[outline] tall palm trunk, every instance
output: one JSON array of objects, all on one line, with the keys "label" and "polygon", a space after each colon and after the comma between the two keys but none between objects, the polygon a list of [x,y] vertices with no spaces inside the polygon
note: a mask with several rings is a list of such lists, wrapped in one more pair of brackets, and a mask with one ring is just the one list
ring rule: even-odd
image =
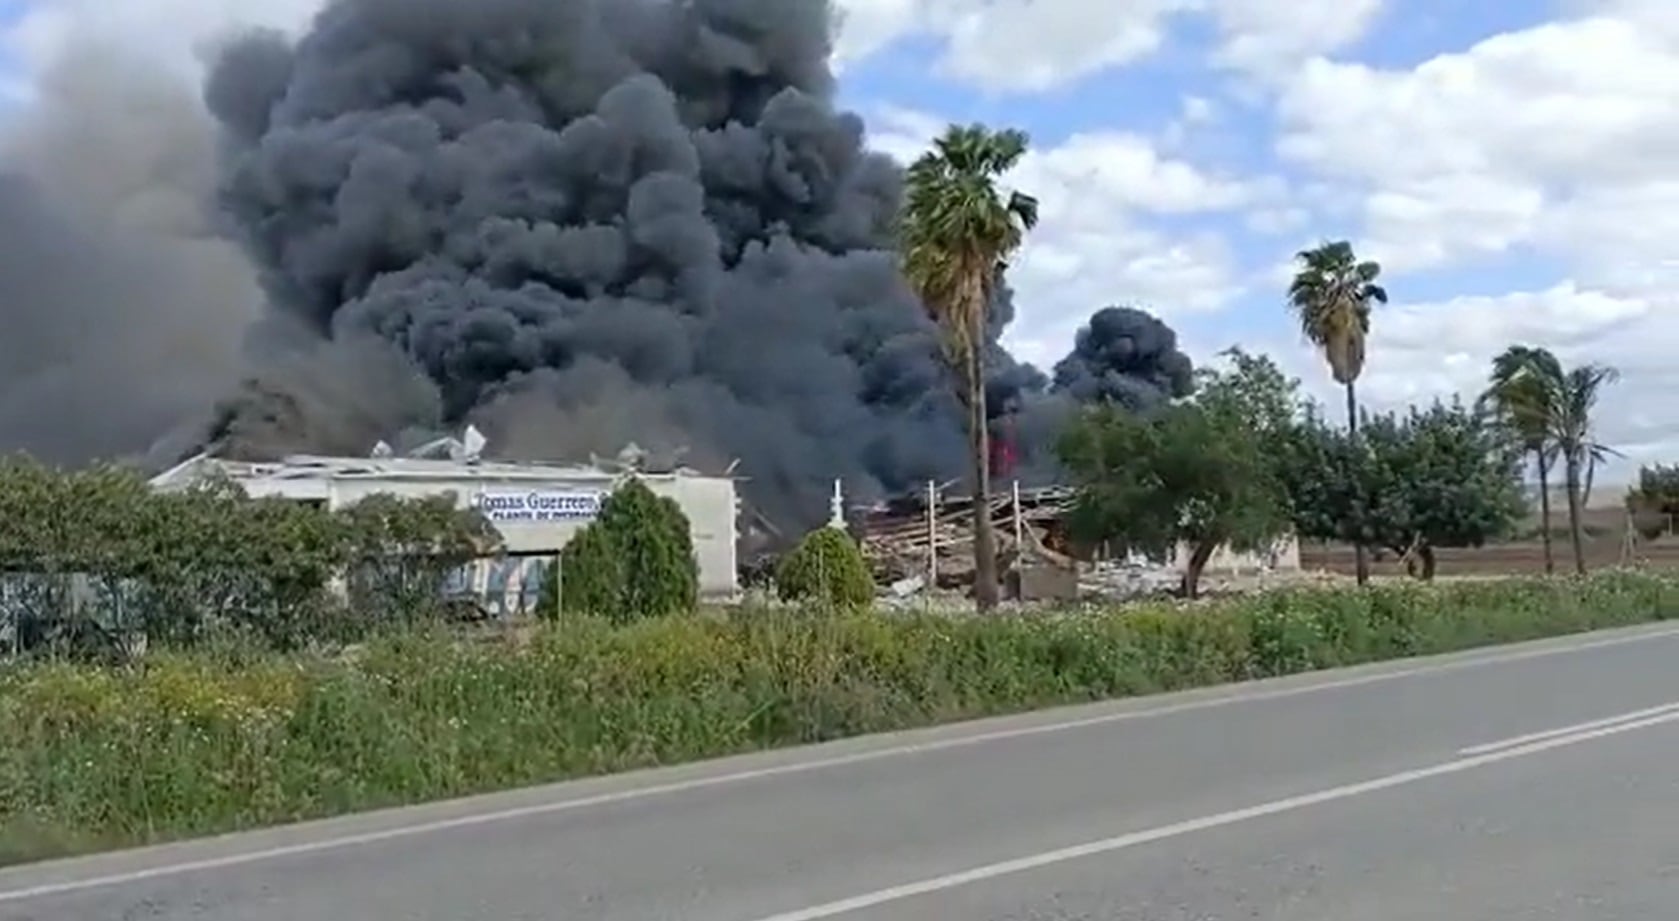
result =
[{"label": "tall palm trunk", "polygon": [[996,608],[999,600],[995,539],[990,506],[990,451],[984,378],[983,340],[976,335],[966,357],[970,443],[973,485],[973,524],[975,576],[974,596],[977,609],[983,612]]},{"label": "tall palm trunk", "polygon": [[1576,572],[1580,575],[1585,575],[1587,571],[1584,546],[1583,521],[1583,498],[1581,494],[1581,474],[1580,451],[1571,449],[1564,452],[1565,466],[1565,477],[1570,525],[1570,534],[1575,563]]},{"label": "tall palm trunk", "polygon": [[[1358,416],[1355,383],[1349,380],[1345,383],[1346,407],[1349,431],[1355,450],[1360,450],[1358,439]],[[1368,584],[1370,576],[1370,563],[1367,549],[1362,539],[1354,539],[1356,582],[1361,586]],[[1361,482],[1355,512],[1361,536],[1367,512],[1368,497],[1363,496]]]},{"label": "tall palm trunk", "polygon": [[1552,461],[1547,452],[1542,448],[1536,452],[1540,497],[1541,528],[1545,573],[1551,576],[1555,571],[1555,565],[1552,529],[1552,514],[1549,476]]}]

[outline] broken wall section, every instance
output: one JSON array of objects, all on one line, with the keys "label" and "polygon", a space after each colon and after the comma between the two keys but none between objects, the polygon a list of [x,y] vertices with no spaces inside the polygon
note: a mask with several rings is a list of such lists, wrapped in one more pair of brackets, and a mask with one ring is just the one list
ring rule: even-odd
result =
[{"label": "broken wall section", "polygon": [[[1074,488],[1062,486],[1028,489],[1015,485],[991,497],[989,511],[997,541],[998,567],[1007,598],[1022,601],[1070,600],[1086,596],[1129,598],[1169,593],[1179,588],[1190,548],[1180,546],[1168,561],[1151,560],[1135,555],[1117,559],[1102,547],[1077,546],[1065,523],[1076,499]],[[878,583],[890,594],[905,598],[931,588],[937,591],[970,591],[973,584],[973,497],[942,495],[938,484],[930,484],[926,492],[863,509],[856,516],[862,549]],[[1225,547],[1217,551],[1205,570],[1215,589],[1300,573],[1299,544],[1289,536],[1261,553],[1240,553]]]}]

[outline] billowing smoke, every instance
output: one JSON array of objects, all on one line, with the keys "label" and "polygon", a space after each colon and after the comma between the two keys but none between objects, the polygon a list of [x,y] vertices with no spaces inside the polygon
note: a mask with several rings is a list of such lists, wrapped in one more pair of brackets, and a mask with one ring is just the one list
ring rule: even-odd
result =
[{"label": "billowing smoke", "polygon": [[1097,311],[1077,334],[1072,352],[1055,365],[1052,390],[1067,395],[1079,403],[1108,402],[1136,411],[1145,411],[1168,400],[1189,395],[1194,387],[1193,364],[1179,349],[1176,333],[1159,318],[1133,307],[1107,307]]},{"label": "billowing smoke", "polygon": [[[770,517],[808,521],[820,516],[831,479],[889,492],[962,471],[963,441],[931,328],[895,271],[888,230],[900,196],[900,169],[864,149],[862,122],[832,105],[829,4],[815,0],[337,0],[296,43],[273,34],[250,35],[226,48],[211,75],[205,97],[224,134],[222,202],[237,224],[278,316],[322,342],[387,342],[436,387],[434,406],[407,394],[409,423],[435,408],[444,423],[475,419],[504,450],[568,457],[615,452],[628,440],[714,463],[737,459],[751,496]],[[271,394],[255,387],[234,403],[219,432],[233,446],[304,442],[383,419],[319,421],[331,400],[300,413],[283,386]]]},{"label": "billowing smoke", "polygon": [[[473,420],[503,455],[579,460],[637,443],[651,454],[711,469],[735,465],[755,506],[785,526],[820,520],[833,477],[860,493],[908,490],[965,473],[965,441],[934,331],[896,273],[887,228],[900,199],[901,170],[864,149],[862,122],[834,108],[828,60],[830,10],[822,0],[337,0],[295,42],[262,32],[226,44],[200,100],[111,48],[72,47],[8,137],[0,186],[0,446],[67,463],[126,456],[161,464],[210,441],[223,451],[265,456],[301,451],[363,455],[379,438],[401,444]],[[1054,476],[1049,443],[1077,401],[1179,393],[1188,371],[1170,330],[1143,314],[1101,312],[1051,382],[992,342],[988,351],[993,432],[1018,448],[1022,479]],[[1013,318],[1012,294],[1005,289],[991,311],[994,341]]]},{"label": "billowing smoke", "polygon": [[1157,317],[1136,308],[1109,307],[1096,311],[1077,334],[1072,350],[1055,365],[1053,378],[1046,378],[1035,366],[1017,363],[1000,349],[993,352],[993,372],[987,392],[992,415],[991,432],[996,448],[991,459],[1000,479],[1019,479],[1023,484],[1042,485],[1059,480],[1063,474],[1053,452],[1056,441],[1080,407],[1105,401],[1133,411],[1145,411],[1169,400],[1187,395],[1193,390],[1193,367],[1188,357],[1178,349],[1176,333]]},{"label": "billowing smoke", "polygon": [[61,464],[96,458],[166,458],[192,444],[211,402],[239,379],[241,335],[257,315],[261,297],[247,262],[205,218],[214,182],[214,140],[198,103],[184,88],[110,47],[76,42],[36,86],[38,96],[9,118],[0,166],[0,453],[24,452]]}]

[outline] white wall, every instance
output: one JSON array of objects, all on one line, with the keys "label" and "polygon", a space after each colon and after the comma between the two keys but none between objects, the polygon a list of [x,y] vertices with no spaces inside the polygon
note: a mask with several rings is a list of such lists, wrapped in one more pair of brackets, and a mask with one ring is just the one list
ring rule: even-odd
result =
[{"label": "white wall", "polygon": [[[705,477],[648,477],[644,481],[653,493],[674,499],[687,515],[699,570],[700,590],[705,595],[728,595],[737,592],[735,483],[730,479]],[[549,479],[511,482],[464,478],[457,480],[337,480],[332,483],[331,507],[339,509],[371,494],[386,493],[407,499],[455,491],[462,507],[469,507],[479,493],[560,492],[605,495],[611,491],[610,478]],[[558,553],[592,518],[534,522],[494,521],[510,554]]]},{"label": "white wall", "polygon": [[[1208,573],[1250,572],[1263,568],[1270,568],[1280,571],[1297,571],[1301,569],[1300,551],[1298,542],[1292,535],[1275,541],[1270,553],[1239,553],[1224,545],[1215,550],[1206,567]],[[1192,550],[1188,545],[1179,545],[1172,561],[1173,567],[1181,571],[1186,567]]]},{"label": "white wall", "polygon": [[672,498],[684,511],[690,522],[690,531],[699,567],[701,592],[708,595],[733,595],[738,589],[737,546],[737,508],[734,480],[720,478],[677,477],[647,480],[647,485],[656,494]]},{"label": "white wall", "polygon": [[[369,495],[384,493],[403,498],[419,498],[454,492],[461,507],[470,507],[479,494],[573,493],[606,496],[616,480],[608,473],[501,478],[493,476],[367,477],[333,477],[330,473],[320,476],[236,476],[242,487],[253,497],[279,497],[303,501],[324,501],[332,510],[345,507]],[[656,495],[672,497],[687,515],[699,570],[701,592],[709,596],[732,595],[738,591],[737,554],[737,513],[735,481],[721,477],[681,476],[648,476],[643,480]],[[593,517],[530,522],[494,521],[510,554],[555,554]],[[185,488],[195,477],[190,472],[153,485],[166,490]]]}]

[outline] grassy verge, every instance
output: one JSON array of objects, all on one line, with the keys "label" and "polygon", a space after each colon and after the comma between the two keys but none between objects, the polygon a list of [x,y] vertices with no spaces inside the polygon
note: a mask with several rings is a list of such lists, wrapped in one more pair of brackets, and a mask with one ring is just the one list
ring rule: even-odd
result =
[{"label": "grassy verge", "polygon": [[619,629],[583,622],[545,629],[526,644],[467,643],[436,635],[391,636],[366,647],[353,660],[232,654],[159,655],[142,669],[119,671],[72,665],[31,665],[0,674],[0,863],[210,833],[639,767],[1067,703],[1150,693],[1679,617],[1679,581],[1617,572],[1588,579],[1386,586],[1363,592],[1317,590],[1277,593],[1184,611],[1164,605],[1038,617],[972,618],[789,615],[747,611],[726,620],[676,619]]}]

